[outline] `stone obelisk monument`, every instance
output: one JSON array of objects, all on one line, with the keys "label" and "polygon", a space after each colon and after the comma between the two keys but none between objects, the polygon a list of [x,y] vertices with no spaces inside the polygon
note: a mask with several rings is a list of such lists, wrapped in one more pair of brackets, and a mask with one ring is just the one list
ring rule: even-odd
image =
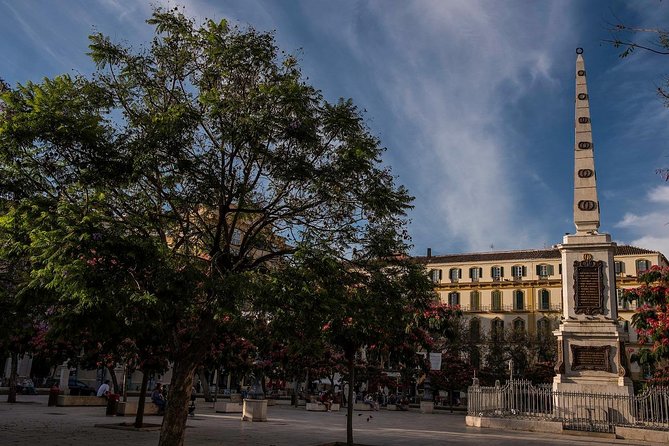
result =
[{"label": "stone obelisk monument", "polygon": [[597,194],[593,143],[583,50],[579,48],[577,52],[576,73],[574,169],[574,221],[577,233],[564,236],[560,249],[562,261],[562,294],[563,312],[561,326],[554,332],[558,342],[558,354],[553,389],[557,391],[620,394],[633,395],[632,385],[628,375],[624,346],[627,336],[618,326],[615,288],[614,255],[615,246],[609,234],[599,234],[600,212]]}]

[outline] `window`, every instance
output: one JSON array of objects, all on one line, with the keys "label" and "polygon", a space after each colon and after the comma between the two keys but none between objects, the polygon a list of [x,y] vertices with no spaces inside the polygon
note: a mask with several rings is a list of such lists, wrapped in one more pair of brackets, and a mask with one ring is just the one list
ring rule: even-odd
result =
[{"label": "window", "polygon": [[236,228],[233,231],[231,240],[231,244],[235,246],[237,246],[241,245],[242,239],[242,232],[240,229]]},{"label": "window", "polygon": [[625,270],[624,266],[624,262],[620,261],[615,261],[614,264],[615,275],[620,275],[624,274]]},{"label": "window", "polygon": [[551,331],[550,322],[547,318],[543,318],[537,321],[537,334],[540,339],[548,339],[551,334]]},{"label": "window", "polygon": [[645,272],[649,269],[650,269],[650,261],[642,259],[636,261],[636,267],[637,275],[641,274]]},{"label": "window", "polygon": [[481,279],[482,275],[482,268],[478,267],[473,267],[469,269],[469,275],[470,279],[474,282],[478,282]]},{"label": "window", "polygon": [[514,331],[519,332],[524,332],[525,330],[525,322],[523,319],[519,318],[518,318],[513,321],[513,327]]},{"label": "window", "polygon": [[470,333],[470,340],[474,342],[476,342],[480,341],[480,334],[481,324],[479,319],[477,318],[473,318],[470,322],[470,327],[469,325]]},{"label": "window", "polygon": [[511,270],[512,272],[512,276],[515,278],[520,278],[526,276],[526,266],[516,265],[512,266]]},{"label": "window", "polygon": [[492,267],[491,268],[491,276],[493,280],[498,281],[503,277],[504,277],[504,268],[501,266],[494,266]]},{"label": "window", "polygon": [[434,269],[430,270],[429,275],[431,279],[434,283],[438,283],[441,281],[442,277],[442,270],[440,269]]},{"label": "window", "polygon": [[546,310],[544,311],[550,310],[550,293],[549,291],[545,289],[541,289],[540,291],[539,289],[539,309],[542,310]]},{"label": "window", "polygon": [[502,341],[504,337],[504,323],[500,318],[496,318],[491,321],[491,339],[494,341]]},{"label": "window", "polygon": [[502,296],[500,291],[498,290],[493,290],[491,295],[492,299],[492,310],[495,311],[500,311],[502,307]]},{"label": "window", "polygon": [[629,302],[624,299],[623,297],[624,293],[624,289],[621,289],[617,288],[616,291],[617,303],[618,309],[622,309],[626,310],[629,309]]},{"label": "window", "polygon": [[456,282],[461,278],[461,274],[462,270],[459,268],[451,268],[449,271],[449,277],[451,281],[452,282]]},{"label": "window", "polygon": [[523,291],[519,290],[515,290],[517,291],[514,291],[514,310],[516,310],[520,311],[524,310],[524,295]]},{"label": "window", "polygon": [[455,306],[460,305],[460,294],[457,292],[452,292],[448,294],[448,304],[451,306]]},{"label": "window", "polygon": [[470,294],[470,310],[473,311],[479,311],[480,309],[480,293],[477,291],[471,291]]},{"label": "window", "polygon": [[536,275],[543,278],[543,277],[547,277],[553,275],[554,271],[553,265],[541,264],[543,265],[537,265],[536,268]]}]

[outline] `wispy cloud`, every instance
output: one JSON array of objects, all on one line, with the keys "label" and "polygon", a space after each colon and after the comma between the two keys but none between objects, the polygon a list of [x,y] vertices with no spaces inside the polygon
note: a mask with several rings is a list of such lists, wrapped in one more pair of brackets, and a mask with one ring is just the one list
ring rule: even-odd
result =
[{"label": "wispy cloud", "polygon": [[[378,91],[392,111],[394,124],[402,130],[392,134],[392,144],[405,153],[390,154],[396,169],[417,197],[412,228],[416,239],[426,240],[438,249],[440,245],[458,246],[461,250],[485,250],[492,244],[500,249],[535,246],[546,238],[539,220],[527,218],[528,209],[518,198],[524,185],[520,179],[526,173],[532,181],[528,160],[513,152],[519,141],[505,109],[531,94],[534,87],[551,88],[558,84],[553,64],[556,45],[553,32],[557,29],[562,33],[569,33],[569,16],[559,10],[541,11],[528,8],[526,16],[511,13],[508,4],[462,0],[463,1],[403,3],[401,7],[388,8],[387,2],[375,2],[359,13],[372,15],[381,29],[376,43],[365,40],[364,30],[349,26],[343,29],[334,24],[328,31],[348,47],[372,74],[379,85]],[[526,34],[516,32],[524,28],[532,29]]]},{"label": "wispy cloud", "polygon": [[648,211],[644,213],[626,213],[620,221],[614,226],[628,231],[631,239],[630,244],[648,249],[656,250],[665,254],[669,253],[669,210],[665,209],[667,203],[669,203],[669,186],[663,185],[654,188],[649,191],[642,202],[644,206]]}]

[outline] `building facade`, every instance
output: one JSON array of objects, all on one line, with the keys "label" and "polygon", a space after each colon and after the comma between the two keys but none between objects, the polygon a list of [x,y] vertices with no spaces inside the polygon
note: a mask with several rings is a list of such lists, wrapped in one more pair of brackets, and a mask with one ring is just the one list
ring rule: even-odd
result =
[{"label": "building facade", "polygon": [[[427,256],[418,258],[427,268],[441,302],[458,306],[463,310],[470,335],[484,338],[492,333],[500,333],[507,329],[522,330],[534,335],[542,333],[547,335],[555,329],[559,323],[563,308],[561,252],[556,248],[535,250],[504,251]],[[636,333],[630,326],[631,318],[636,308],[634,304],[628,304],[621,299],[623,289],[639,287],[638,275],[654,265],[669,266],[667,259],[659,252],[626,245],[615,246],[615,277],[619,323],[624,332],[629,333],[628,356],[638,348]],[[639,379],[642,374],[637,365],[631,364],[632,378]]]}]

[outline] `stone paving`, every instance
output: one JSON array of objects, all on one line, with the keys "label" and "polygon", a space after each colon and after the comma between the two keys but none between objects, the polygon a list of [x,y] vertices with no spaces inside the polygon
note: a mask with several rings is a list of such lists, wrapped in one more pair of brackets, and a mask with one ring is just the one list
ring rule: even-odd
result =
[{"label": "stone paving", "polygon": [[[384,410],[376,412],[354,412],[354,439],[356,443],[378,446],[423,445],[428,446],[489,444],[506,446],[531,445],[562,445],[567,446],[621,444],[651,445],[652,443],[628,441],[585,436],[559,435],[489,429],[467,428],[464,423],[464,413],[421,414],[417,412],[393,412]],[[7,396],[0,396],[0,446],[91,446],[156,446],[160,432],[154,431],[132,431],[102,428],[95,425],[119,423],[123,421],[133,421],[132,417],[106,417],[104,407],[47,407],[47,396],[20,396],[19,403],[11,405],[5,402]],[[211,404],[198,400],[196,415],[188,420],[185,444],[189,446],[231,445],[240,446],[312,446],[346,440],[346,423],[345,412],[311,412],[286,406],[269,406],[267,422],[242,422],[239,414],[220,414],[215,412]],[[145,421],[160,424],[162,417],[148,416]]]}]

